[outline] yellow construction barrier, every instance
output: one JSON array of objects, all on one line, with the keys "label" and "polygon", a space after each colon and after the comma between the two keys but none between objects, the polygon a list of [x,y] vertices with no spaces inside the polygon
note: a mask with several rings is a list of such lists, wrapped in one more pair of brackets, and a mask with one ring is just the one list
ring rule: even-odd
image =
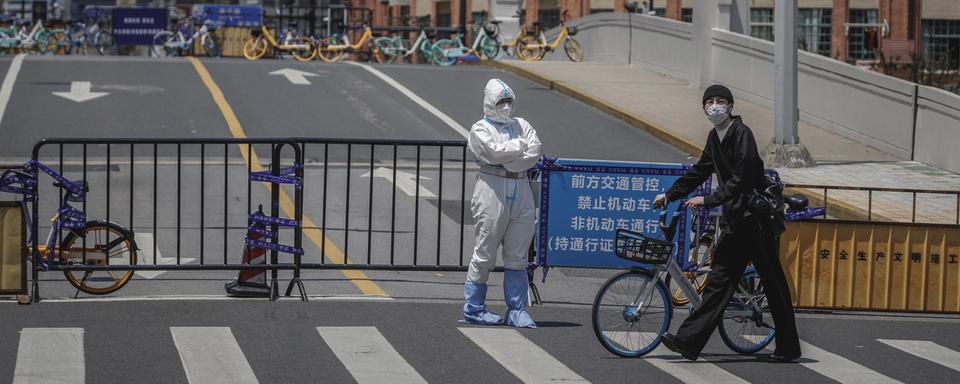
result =
[{"label": "yellow construction barrier", "polygon": [[25,251],[23,238],[25,229],[19,204],[15,202],[0,202],[0,294],[21,294],[26,293],[26,265],[24,257]]},{"label": "yellow construction barrier", "polygon": [[832,308],[960,313],[960,225],[899,224],[832,221],[788,222],[787,230],[781,237],[781,259],[790,284],[795,306],[803,308]]}]

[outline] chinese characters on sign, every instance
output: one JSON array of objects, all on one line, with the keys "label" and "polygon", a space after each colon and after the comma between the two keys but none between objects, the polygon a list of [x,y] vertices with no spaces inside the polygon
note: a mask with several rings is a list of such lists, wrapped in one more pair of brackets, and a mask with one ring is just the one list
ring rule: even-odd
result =
[{"label": "chinese characters on sign", "polygon": [[[538,240],[538,263],[550,266],[619,268],[636,264],[616,257],[614,251],[616,229],[625,229],[656,237],[661,236],[657,211],[652,207],[655,197],[670,187],[675,180],[686,171],[680,164],[663,164],[566,160],[560,160],[545,167],[542,175],[540,205],[540,224]],[[682,252],[687,253],[685,229],[691,218],[686,212],[676,239]]]},{"label": "chinese characters on sign", "polygon": [[167,11],[162,8],[115,8],[113,11],[113,26],[112,31],[115,38],[115,42],[120,45],[149,45],[153,43],[153,38],[156,33],[166,30],[167,24]]}]

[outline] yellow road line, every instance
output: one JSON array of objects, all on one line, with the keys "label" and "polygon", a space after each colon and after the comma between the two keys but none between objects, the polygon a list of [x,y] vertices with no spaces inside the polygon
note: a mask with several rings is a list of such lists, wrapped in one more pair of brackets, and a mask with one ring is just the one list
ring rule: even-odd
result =
[{"label": "yellow road line", "polygon": [[[214,101],[220,110],[234,138],[243,138],[247,137],[241,125],[232,108],[226,100],[221,90],[203,64],[197,59],[193,57],[188,57],[204,84],[211,93]],[[321,230],[317,229],[313,221],[304,215],[302,222],[304,234],[318,247],[324,249],[327,257],[334,263],[344,263],[345,257],[341,250],[331,241],[323,236]],[[365,294],[387,296],[386,292],[378,285],[367,277],[362,271],[348,270],[341,270],[342,274],[346,277]],[[253,171],[264,171],[255,150],[251,146],[248,154],[248,145],[238,145],[242,155]],[[288,217],[293,217],[295,213],[295,205],[287,193],[281,187],[280,192],[280,207]],[[269,191],[271,184],[263,183]]]}]

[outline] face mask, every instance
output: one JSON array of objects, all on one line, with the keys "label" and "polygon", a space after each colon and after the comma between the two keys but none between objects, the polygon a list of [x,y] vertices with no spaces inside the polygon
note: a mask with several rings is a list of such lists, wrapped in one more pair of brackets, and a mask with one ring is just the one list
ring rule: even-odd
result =
[{"label": "face mask", "polygon": [[504,104],[497,105],[495,111],[496,117],[498,121],[504,122],[508,121],[511,117],[513,111],[513,107],[512,103],[502,103]]},{"label": "face mask", "polygon": [[710,122],[717,126],[727,120],[729,114],[729,110],[728,106],[724,105],[713,105],[705,108],[705,112],[707,117]]}]

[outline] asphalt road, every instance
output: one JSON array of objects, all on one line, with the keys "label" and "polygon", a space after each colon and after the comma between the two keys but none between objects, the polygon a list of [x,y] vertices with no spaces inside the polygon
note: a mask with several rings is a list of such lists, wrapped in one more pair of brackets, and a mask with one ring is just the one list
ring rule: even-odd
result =
[{"label": "asphalt road", "polygon": [[[48,303],[27,307],[0,303],[4,325],[0,330],[0,381],[13,377],[16,370],[27,373],[31,362],[17,359],[31,346],[43,352],[59,339],[63,354],[51,354],[45,363],[47,373],[58,371],[52,366],[68,363],[90,383],[185,383],[229,365],[235,374],[249,371],[259,383],[370,382],[362,378],[379,371],[386,382],[403,382],[406,366],[428,383],[509,383],[569,379],[571,374],[593,383],[622,382],[678,383],[683,382],[821,383],[838,382],[954,383],[958,371],[898,349],[877,339],[932,341],[954,353],[941,357],[956,364],[960,342],[953,320],[862,316],[800,315],[799,326],[806,356],[797,364],[786,365],[766,362],[765,355],[745,356],[733,354],[714,336],[699,362],[690,363],[660,349],[641,359],[618,358],[604,350],[594,338],[588,306],[557,305],[533,308],[531,313],[540,323],[540,329],[515,332],[506,327],[473,327],[458,323],[460,303],[328,301],[267,303],[260,301],[139,301],[90,303]],[[186,331],[182,327],[228,328],[227,335],[206,328],[203,339],[220,347],[196,351],[178,335]],[[79,349],[42,327],[75,327],[74,337],[82,338]],[[345,344],[328,335],[337,327],[365,327],[346,330],[363,339]],[[523,348],[526,353],[520,365],[501,356],[512,348]],[[494,332],[482,334],[494,344],[477,343],[467,335],[477,331]],[[375,368],[363,365],[366,354],[377,360]],[[384,345],[371,344],[370,339],[386,340]],[[82,356],[65,355],[74,350],[82,352]],[[501,311],[503,306],[494,305],[492,310]]]}]

